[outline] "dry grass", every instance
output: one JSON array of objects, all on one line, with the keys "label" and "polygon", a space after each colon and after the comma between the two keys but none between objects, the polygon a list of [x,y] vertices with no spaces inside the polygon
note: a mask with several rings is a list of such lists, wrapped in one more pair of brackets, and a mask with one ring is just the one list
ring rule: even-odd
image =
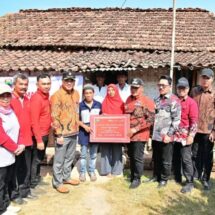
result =
[{"label": "dry grass", "polygon": [[172,181],[169,182],[167,187],[157,190],[157,183],[143,183],[138,189],[132,190],[128,189],[129,184],[126,180],[127,178],[123,179],[115,179],[107,184],[101,186],[109,192],[107,199],[109,203],[113,207],[110,214],[115,215],[123,215],[128,214],[135,215],[146,214],[153,215],[157,214],[170,215],[187,215],[191,214],[200,215],[200,214],[209,215],[215,214],[215,190],[214,187],[210,193],[208,193],[203,191],[200,182],[195,185],[198,189],[194,189],[191,194],[181,194],[180,192],[181,186]]},{"label": "dry grass", "polygon": [[[86,182],[77,187],[70,187],[70,194],[59,194],[51,187],[51,176],[46,176],[46,181],[50,182],[50,186],[44,186],[40,187],[35,191],[41,195],[38,200],[29,202],[28,204],[23,206],[22,211],[19,215],[45,215],[49,214],[56,215],[133,215],[158,215],[187,215],[191,214],[200,215],[215,215],[215,188],[209,193],[204,192],[200,183],[196,183],[198,189],[194,189],[192,193],[184,195],[180,193],[181,186],[177,185],[174,181],[170,181],[167,187],[159,190],[156,188],[158,183],[144,183],[137,189],[133,190],[129,190],[129,183],[126,176],[123,178],[116,178],[102,183],[98,182],[94,183]],[[213,178],[212,180],[215,185],[215,181]]]}]

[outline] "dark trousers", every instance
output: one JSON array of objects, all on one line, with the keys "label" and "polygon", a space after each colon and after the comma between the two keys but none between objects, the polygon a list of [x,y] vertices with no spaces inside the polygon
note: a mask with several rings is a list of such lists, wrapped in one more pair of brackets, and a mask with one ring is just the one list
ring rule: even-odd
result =
[{"label": "dark trousers", "polygon": [[43,150],[38,150],[37,148],[37,144],[35,138],[33,138],[33,143],[32,158],[31,175],[31,187],[33,188],[37,186],[40,181],[41,178],[40,173],[41,167],[41,163],[44,159],[45,158],[46,150],[48,143],[48,135],[42,137],[43,143],[44,141],[45,149]]},{"label": "dark trousers", "polygon": [[14,167],[13,178],[13,182],[11,195],[11,199],[15,199],[20,197],[23,198],[27,197],[28,194],[30,194],[30,182],[31,166],[31,162],[32,148],[33,147],[30,146],[26,147],[24,152],[18,156],[16,156],[15,169]]},{"label": "dark trousers", "polygon": [[154,173],[158,180],[159,181],[166,181],[168,180],[170,175],[171,175],[172,160],[173,154],[173,143],[167,143],[167,144],[162,142],[153,140],[153,149],[154,167]]},{"label": "dark trousers", "polygon": [[209,181],[213,165],[213,149],[214,143],[209,140],[209,134],[203,134],[197,133],[194,139],[194,141],[192,149],[193,158],[194,172],[194,177],[199,179],[203,181]]},{"label": "dark trousers", "polygon": [[136,180],[140,180],[143,173],[144,165],[144,150],[145,144],[146,142],[139,141],[137,142],[132,142],[129,144],[128,145],[128,153],[130,160],[130,165],[131,177],[131,181]]},{"label": "dark trousers", "polygon": [[193,171],[192,154],[192,145],[188,145],[184,146],[179,142],[175,142],[174,144],[173,161],[173,167],[174,171],[175,179],[177,182],[182,182],[182,170],[183,172],[184,177],[185,176],[187,184],[188,183],[192,183],[193,181],[193,175],[194,169]]},{"label": "dark trousers", "polygon": [[3,167],[0,167],[0,214],[4,213],[9,205],[10,204],[9,191],[8,189],[11,177],[14,169],[13,165],[9,166]]}]

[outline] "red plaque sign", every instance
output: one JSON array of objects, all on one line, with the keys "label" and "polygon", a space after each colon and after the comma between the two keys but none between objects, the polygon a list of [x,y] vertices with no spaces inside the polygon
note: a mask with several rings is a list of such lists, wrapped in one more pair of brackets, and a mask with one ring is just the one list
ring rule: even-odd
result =
[{"label": "red plaque sign", "polygon": [[90,135],[90,142],[98,142],[103,143],[101,142],[116,143],[129,143],[130,141],[129,135],[130,125],[130,115],[92,115],[90,119],[90,124],[93,131]]}]

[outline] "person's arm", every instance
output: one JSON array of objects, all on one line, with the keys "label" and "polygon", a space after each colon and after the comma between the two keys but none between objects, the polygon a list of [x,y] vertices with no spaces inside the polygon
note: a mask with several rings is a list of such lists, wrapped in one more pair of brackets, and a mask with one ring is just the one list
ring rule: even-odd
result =
[{"label": "person's arm", "polygon": [[61,110],[61,100],[59,96],[57,95],[59,94],[54,94],[51,98],[50,103],[51,101],[51,113],[52,123],[55,130],[55,134],[60,137],[61,135],[62,137],[62,132],[63,130],[60,122]]},{"label": "person's arm", "polygon": [[42,105],[41,101],[37,98],[36,97],[32,97],[31,102],[30,100],[31,109],[30,114],[31,118],[31,122],[33,133],[36,139],[37,143],[41,143],[43,142],[40,128],[39,122],[41,111]]},{"label": "person's arm", "polygon": [[152,100],[148,100],[146,104],[146,106],[143,111],[144,115],[142,118],[139,118],[140,121],[137,126],[133,127],[132,129],[132,133],[136,133],[142,130],[148,129],[149,128],[153,125],[154,121],[155,113],[155,105],[153,101]]},{"label": "person's arm", "polygon": [[198,115],[198,107],[196,102],[194,101],[193,101],[190,106],[189,109],[189,131],[188,135],[194,138],[195,134],[196,136],[197,131]]},{"label": "person's arm", "polygon": [[0,118],[0,146],[13,153],[15,153],[18,148],[18,146],[6,133],[4,129],[2,124],[2,120]]}]

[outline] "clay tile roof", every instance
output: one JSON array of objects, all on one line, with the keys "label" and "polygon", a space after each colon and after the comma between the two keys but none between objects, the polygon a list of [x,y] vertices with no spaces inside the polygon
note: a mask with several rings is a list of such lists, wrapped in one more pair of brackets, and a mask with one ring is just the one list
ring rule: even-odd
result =
[{"label": "clay tile roof", "polygon": [[[114,50],[112,51],[108,50],[104,51],[103,50],[95,51],[49,51],[45,50],[41,51],[25,50],[5,50],[1,49],[0,52],[0,71],[54,71],[59,72],[63,70],[70,70],[75,72],[79,71],[81,72],[101,70],[101,71],[116,70],[120,70],[125,69],[130,70],[138,68],[146,68],[151,67],[155,68],[168,66],[170,63],[170,59],[171,53],[168,51],[157,51],[153,52],[135,51],[118,51]],[[175,57],[175,61],[176,65],[184,66],[203,67],[215,67],[215,53],[209,52],[195,52],[194,53],[186,52],[187,53],[182,52],[176,53]]]},{"label": "clay tile roof", "polygon": [[[67,9],[31,10],[22,10],[18,13],[11,14],[0,17],[0,47],[36,47],[47,46],[79,47],[116,49],[155,50],[171,50],[172,10],[158,9],[134,9],[128,8],[124,9],[114,8],[97,9],[85,8],[69,8]],[[177,9],[176,37],[176,51],[215,51],[215,18],[213,14],[201,9],[191,9]]]}]

